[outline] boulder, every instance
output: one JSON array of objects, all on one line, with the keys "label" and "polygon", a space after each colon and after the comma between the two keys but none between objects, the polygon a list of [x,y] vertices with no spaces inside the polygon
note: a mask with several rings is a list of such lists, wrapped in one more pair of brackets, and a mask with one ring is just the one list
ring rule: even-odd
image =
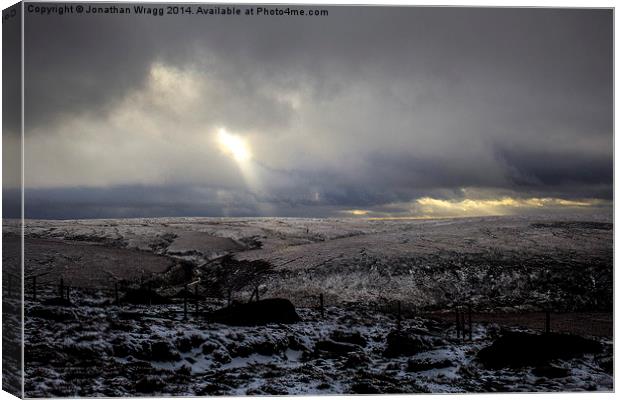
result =
[{"label": "boulder", "polygon": [[415,360],[411,359],[413,360],[408,360],[407,369],[408,372],[418,372],[430,370],[435,369],[439,369],[446,368],[454,366],[453,362],[447,359],[439,360],[431,360],[427,359],[421,360]]},{"label": "boulder", "polygon": [[211,353],[213,359],[219,363],[221,364],[225,364],[229,363],[233,360],[225,349],[220,348],[218,349],[217,349]]},{"label": "boulder", "polygon": [[308,349],[304,344],[301,339],[293,335],[289,335],[288,338],[288,348],[295,351],[308,351]]},{"label": "boulder", "polygon": [[366,368],[368,363],[369,363],[369,359],[367,355],[362,352],[355,352],[348,354],[346,362],[342,365],[346,368],[353,368],[351,369],[360,368]]},{"label": "boulder", "polygon": [[194,348],[199,347],[203,342],[204,344],[205,339],[198,335],[191,335],[190,337],[185,336],[178,338],[176,342],[176,346],[177,350],[184,353],[190,351]]},{"label": "boulder", "polygon": [[482,349],[478,352],[477,359],[487,368],[495,369],[507,367],[542,366],[555,359],[568,359],[580,356],[587,353],[599,353],[602,349],[601,344],[597,341],[570,334],[551,333],[547,334],[537,334],[522,332],[506,332],[489,346]]},{"label": "boulder", "polygon": [[427,339],[411,332],[406,331],[394,330],[388,334],[386,341],[386,347],[384,352],[384,356],[387,357],[411,356],[423,351],[433,348]]},{"label": "boulder", "polygon": [[560,378],[567,377],[570,371],[568,369],[552,366],[540,366],[532,369],[532,374],[538,377],[555,378]]},{"label": "boulder", "polygon": [[320,340],[315,345],[315,352],[325,353],[329,356],[337,356],[346,355],[350,353],[363,351],[362,347],[355,344],[338,342],[331,340]]},{"label": "boulder", "polygon": [[362,336],[360,332],[354,331],[356,332],[348,332],[337,330],[330,335],[330,337],[333,341],[340,342],[355,344],[364,347],[367,345],[367,340]]},{"label": "boulder", "polygon": [[358,382],[351,385],[350,392],[354,394],[381,394],[382,392],[380,389],[370,382],[366,381]]},{"label": "boulder", "polygon": [[206,355],[210,354],[215,350],[220,348],[221,347],[219,344],[212,342],[206,342],[206,343],[202,345],[202,353]]},{"label": "boulder", "polygon": [[179,361],[181,358],[177,352],[166,342],[159,341],[161,342],[155,342],[150,344],[150,349],[144,349],[147,351],[146,355],[146,359],[157,361]]},{"label": "boulder", "polygon": [[253,347],[255,352],[261,355],[269,356],[285,352],[288,347],[289,342],[287,337],[282,338],[266,338],[253,343]]},{"label": "boulder", "polygon": [[135,390],[140,393],[153,393],[161,391],[165,387],[165,383],[161,378],[154,376],[145,376],[136,382],[135,386]]},{"label": "boulder", "polygon": [[207,318],[212,321],[235,326],[246,326],[263,325],[271,323],[280,323],[287,324],[299,322],[301,319],[297,313],[293,304],[288,299],[272,298],[244,304],[234,304],[228,307],[217,310],[207,315]]}]

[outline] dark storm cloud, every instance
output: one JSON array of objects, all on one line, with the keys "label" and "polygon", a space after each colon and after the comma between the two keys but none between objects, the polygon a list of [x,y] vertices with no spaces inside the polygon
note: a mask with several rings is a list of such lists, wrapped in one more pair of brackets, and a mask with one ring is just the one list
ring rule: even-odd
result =
[{"label": "dark storm cloud", "polygon": [[3,119],[2,121],[4,134],[16,135],[20,134],[21,114],[21,55],[21,11],[18,6],[4,10],[3,16],[11,15],[15,11],[15,15],[9,19],[2,25],[4,45],[2,47],[2,57],[3,89],[2,94],[3,100],[2,105]]},{"label": "dark storm cloud", "polygon": [[[28,100],[32,102],[32,119],[44,115],[47,109],[57,112],[78,107],[88,111],[120,95],[129,88],[141,84],[153,60],[160,59],[183,65],[203,49],[225,57],[231,71],[245,77],[280,77],[294,81],[304,79],[338,81],[346,76],[329,77],[334,73],[361,74],[366,70],[380,71],[385,79],[391,76],[408,77],[420,71],[445,79],[448,84],[458,85],[477,78],[501,77],[538,90],[531,95],[540,97],[542,105],[559,91],[566,95],[580,93],[579,102],[598,98],[608,111],[611,106],[611,10],[452,9],[356,7],[328,7],[331,14],[328,18],[218,18],[165,16],[161,18],[141,16],[75,16],[50,17],[27,14],[26,26],[27,55],[26,62]],[[323,88],[317,83],[327,97],[334,88]],[[487,89],[480,85],[473,91]],[[340,85],[340,90],[346,87],[346,81]]]},{"label": "dark storm cloud", "polygon": [[[284,200],[277,198],[257,198],[255,194],[243,191],[232,192],[227,190],[209,187],[191,187],[179,185],[163,186],[137,186],[133,185],[108,188],[96,188],[28,189],[25,194],[27,200],[25,212],[26,218],[43,219],[119,218],[128,217],[147,217],[218,216],[244,217],[261,216],[306,217],[329,216],[341,216],[338,208],[326,205],[307,207],[308,203]],[[20,214],[20,205],[11,198],[3,210],[5,218],[18,218]]]},{"label": "dark storm cloud", "polygon": [[200,190],[190,187],[177,185],[163,186],[139,186],[134,185],[109,188],[93,188],[33,189],[26,191],[27,202],[25,213],[30,218],[52,219],[107,218],[118,218],[130,215],[137,217],[170,216],[199,216],[220,215],[249,216],[256,215],[257,211],[253,202],[247,198],[252,196],[248,194],[228,194],[225,199],[218,199],[217,189],[211,188]]},{"label": "dark storm cloud", "polygon": [[[375,208],[409,202],[424,197],[460,199],[465,187],[513,197],[610,198],[612,190],[612,10],[353,7],[329,7],[328,17],[102,16],[26,16],[26,69],[27,159],[26,183],[34,189],[33,215],[85,199],[80,216],[100,215],[96,208],[109,206],[121,215],[143,215],[140,209],[155,215],[261,215],[265,214],[332,215],[339,208]],[[204,138],[220,125],[248,136],[256,163],[261,163],[254,186]],[[224,211],[225,200],[187,194],[195,188],[223,188],[236,194],[235,207]],[[134,203],[152,189],[149,204]]]},{"label": "dark storm cloud", "polygon": [[[497,154],[498,158],[504,163],[509,173],[510,181],[516,185],[528,187],[554,188],[560,186],[574,186],[578,188],[581,185],[603,185],[613,181],[613,170],[609,167],[613,162],[612,157],[593,157],[576,152],[564,153],[556,153],[548,149],[543,149],[524,151],[500,149]],[[609,198],[614,194],[610,191],[603,196]]]}]

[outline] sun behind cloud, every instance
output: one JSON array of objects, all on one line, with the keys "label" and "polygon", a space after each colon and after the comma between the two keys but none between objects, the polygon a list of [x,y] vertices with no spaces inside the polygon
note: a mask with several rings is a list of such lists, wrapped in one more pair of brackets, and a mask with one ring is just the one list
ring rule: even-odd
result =
[{"label": "sun behind cloud", "polygon": [[218,132],[217,139],[221,151],[235,159],[238,162],[245,162],[251,158],[251,153],[246,141],[242,137],[228,133],[225,129],[221,128]]}]

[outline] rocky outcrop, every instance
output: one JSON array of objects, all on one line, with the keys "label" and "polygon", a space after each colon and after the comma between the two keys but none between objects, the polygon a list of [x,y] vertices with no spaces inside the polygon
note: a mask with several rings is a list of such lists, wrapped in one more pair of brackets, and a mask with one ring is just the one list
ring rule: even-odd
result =
[{"label": "rocky outcrop", "polygon": [[477,356],[478,360],[486,367],[494,369],[508,367],[538,366],[545,365],[550,361],[557,359],[568,359],[580,356],[587,353],[599,353],[602,349],[601,344],[594,340],[575,335],[555,333],[543,334],[535,334],[523,332],[506,332],[489,346],[480,350]]},{"label": "rocky outcrop", "polygon": [[288,324],[298,322],[301,320],[295,309],[294,305],[288,299],[273,298],[271,299],[266,299],[255,302],[242,304],[234,304],[229,307],[217,310],[207,315],[207,318],[213,321],[229,325],[240,326],[265,325],[271,323],[279,323]]},{"label": "rocky outcrop", "polygon": [[388,357],[411,356],[423,351],[429,350],[432,347],[428,339],[418,334],[407,331],[394,330],[387,335],[386,342],[386,347],[383,356]]}]

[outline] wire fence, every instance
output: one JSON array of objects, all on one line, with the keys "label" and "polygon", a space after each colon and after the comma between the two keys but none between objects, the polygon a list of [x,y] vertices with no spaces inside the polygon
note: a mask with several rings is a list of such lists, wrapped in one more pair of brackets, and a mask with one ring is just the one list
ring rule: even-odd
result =
[{"label": "wire fence", "polygon": [[[477,310],[470,304],[456,304],[438,311],[429,311],[422,309],[415,303],[381,297],[367,304],[340,301],[336,296],[320,293],[307,295],[296,296],[290,300],[298,307],[314,310],[320,318],[325,318],[327,308],[346,309],[364,307],[369,310],[392,317],[399,327],[403,320],[418,317],[428,318],[448,323],[455,337],[464,340],[473,340],[474,324],[495,324],[499,327],[518,327],[545,332],[563,332],[589,336],[613,337],[613,316],[611,312],[555,312],[551,309],[541,311],[519,312],[482,312]],[[90,291],[109,298],[109,305],[122,305],[127,295],[138,292],[142,299],[132,299],[144,306],[162,305],[162,298],[166,300],[167,307],[162,314],[181,314],[184,319],[202,315],[206,310],[205,303],[218,302],[223,307],[260,300],[270,296],[266,285],[257,285],[249,290],[225,290],[224,294],[216,297],[203,295],[199,281],[191,282],[180,286],[180,290],[168,296],[160,296],[150,282],[109,279],[108,285],[85,288],[72,286],[70,280],[50,278],[46,272],[38,275],[30,275],[24,279],[24,300],[35,302],[49,302],[60,305],[65,304],[78,305],[79,297],[74,295],[74,291]],[[3,281],[3,297],[8,298],[19,299],[21,295],[21,276],[5,271]],[[163,310],[152,309],[159,315]]]}]

